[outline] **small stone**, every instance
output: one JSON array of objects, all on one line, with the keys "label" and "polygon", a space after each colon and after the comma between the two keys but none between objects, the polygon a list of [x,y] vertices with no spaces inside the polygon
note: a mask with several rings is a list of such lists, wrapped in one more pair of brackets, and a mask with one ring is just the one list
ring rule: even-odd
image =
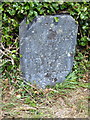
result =
[{"label": "small stone", "polygon": [[34,31],[31,32],[34,33]]}]

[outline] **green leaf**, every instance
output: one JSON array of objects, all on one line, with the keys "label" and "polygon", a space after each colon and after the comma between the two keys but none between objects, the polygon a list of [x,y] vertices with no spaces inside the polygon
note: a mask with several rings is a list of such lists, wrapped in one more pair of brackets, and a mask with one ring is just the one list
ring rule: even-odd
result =
[{"label": "green leaf", "polygon": [[11,15],[15,15],[16,11],[14,10],[8,10],[9,14]]},{"label": "green leaf", "polygon": [[35,11],[33,12],[36,17],[37,15],[39,14]]},{"label": "green leaf", "polygon": [[25,10],[29,10],[31,8],[28,6],[29,5],[25,6]]},{"label": "green leaf", "polygon": [[55,22],[59,22],[59,18],[58,17],[54,17],[54,20]]}]

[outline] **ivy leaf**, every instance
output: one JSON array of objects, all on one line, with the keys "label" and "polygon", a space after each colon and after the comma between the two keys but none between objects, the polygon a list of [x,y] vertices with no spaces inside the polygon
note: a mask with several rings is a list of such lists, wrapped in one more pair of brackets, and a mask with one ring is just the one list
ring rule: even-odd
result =
[{"label": "ivy leaf", "polygon": [[25,5],[25,10],[29,10],[30,9],[28,5],[26,7]]},{"label": "ivy leaf", "polygon": [[54,17],[54,20],[55,22],[59,22],[59,18],[58,17]]},{"label": "ivy leaf", "polygon": [[35,11],[33,12],[36,17],[37,15],[39,14]]},{"label": "ivy leaf", "polygon": [[8,10],[9,14],[11,15],[15,15],[16,11],[14,10]]}]

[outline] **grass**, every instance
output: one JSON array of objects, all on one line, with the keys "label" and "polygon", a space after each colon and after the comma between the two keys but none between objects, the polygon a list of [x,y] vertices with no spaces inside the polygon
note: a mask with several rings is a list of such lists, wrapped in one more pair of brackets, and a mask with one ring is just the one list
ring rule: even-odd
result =
[{"label": "grass", "polygon": [[[87,98],[88,96],[83,94],[84,95],[81,95],[82,93],[82,91],[80,91],[79,90],[79,89],[83,89],[84,90],[88,88],[86,87],[78,87],[77,83],[76,85],[77,89],[73,88],[69,88],[69,86],[65,88],[66,83],[62,83],[61,85],[62,87],[60,88],[58,83],[54,88],[49,88],[42,91],[43,93],[43,97],[41,94],[41,90],[40,93],[37,89],[38,94],[34,94],[34,98],[33,98],[27,93],[23,96],[21,95],[21,98],[17,98],[17,92],[14,91],[14,92],[10,100],[7,96],[4,100],[8,99],[8,102],[7,100],[2,108],[2,109],[5,113],[9,113],[10,115],[6,117],[15,117],[16,113],[19,118],[22,114],[24,118],[26,116],[30,118],[31,117],[37,118],[44,117],[55,117],[53,113],[54,112],[58,113],[56,109],[63,108],[61,109],[68,108],[68,109],[66,109],[67,112],[69,108],[71,109],[75,109],[78,113],[83,113],[83,115],[86,114],[85,117],[88,113],[87,112]],[[76,92],[74,91],[79,91],[77,94],[75,94]],[[73,97],[77,97],[77,99],[75,98]],[[31,90],[29,89],[28,89],[29,91]],[[72,100],[72,102],[69,101]],[[56,106],[55,107],[55,108],[52,107]],[[18,93],[20,94],[22,93]],[[65,114],[64,112],[63,114]],[[71,86],[71,83],[70,84]],[[33,96],[33,93],[32,94]],[[13,99],[14,98],[16,99]],[[82,114],[81,115],[82,117]]]},{"label": "grass", "polygon": [[[46,89],[38,89],[34,86],[29,83],[27,85],[19,76],[19,71],[16,72],[12,74],[13,73],[10,73],[13,79],[4,78],[2,79],[3,89],[2,94],[3,98],[3,102],[2,109],[4,114],[3,116],[4,118],[11,117],[16,117],[16,116],[25,118],[24,117],[28,118],[33,117],[31,118],[57,117],[61,117],[65,116],[66,117],[70,117],[74,116],[79,117],[79,116],[84,117],[88,116],[88,90],[89,86],[88,83],[89,75],[88,77],[89,67],[89,60],[88,62],[85,58],[85,56],[81,56],[81,58],[80,59],[81,52],[80,55],[76,56],[77,62],[75,62],[72,73],[69,74],[66,79],[63,83],[57,83],[55,86],[51,87],[48,86]],[[63,114],[60,116],[61,112]],[[68,112],[71,110],[71,113]],[[5,115],[6,113],[6,117]]]}]

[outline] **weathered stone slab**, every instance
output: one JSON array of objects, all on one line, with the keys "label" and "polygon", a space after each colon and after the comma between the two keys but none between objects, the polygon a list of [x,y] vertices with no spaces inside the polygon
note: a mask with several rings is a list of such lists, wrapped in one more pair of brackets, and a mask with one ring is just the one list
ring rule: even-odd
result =
[{"label": "weathered stone slab", "polygon": [[[20,27],[20,54],[22,54],[22,57],[20,61],[21,63],[21,70],[23,74],[24,79],[27,81],[32,82],[30,83],[35,84],[40,88],[44,88],[48,85],[54,85],[58,82],[62,82],[66,79],[65,78],[72,70],[73,65],[75,48],[77,35],[78,27],[78,25],[76,24],[74,19],[69,15],[67,15],[63,14],[65,15],[46,16],[39,16],[33,20],[33,22],[29,24],[26,24],[26,20],[24,19],[21,24]],[[56,23],[55,18],[57,19],[58,17],[58,21]]]}]

